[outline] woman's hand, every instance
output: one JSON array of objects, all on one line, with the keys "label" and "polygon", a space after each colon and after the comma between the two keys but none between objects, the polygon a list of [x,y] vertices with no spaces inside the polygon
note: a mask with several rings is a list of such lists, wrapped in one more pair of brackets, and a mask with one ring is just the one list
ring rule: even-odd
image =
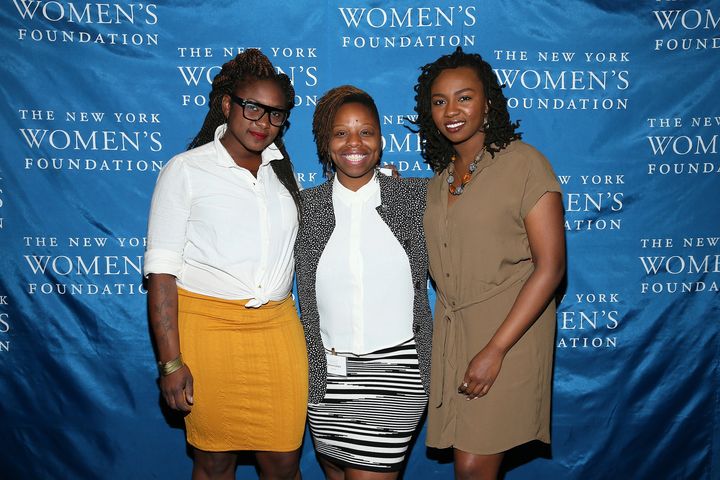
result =
[{"label": "woman's hand", "polygon": [[386,163],[380,167],[380,172],[387,176],[391,176],[396,179],[400,178],[401,175],[394,164]]},{"label": "woman's hand", "polygon": [[464,394],[468,400],[474,399],[486,395],[489,391],[498,375],[501,368],[505,353],[501,350],[491,345],[487,345],[471,360],[464,375],[462,384],[458,387],[458,393]]},{"label": "woman's hand", "polygon": [[486,395],[492,386],[498,375],[505,355],[525,333],[542,313],[553,298],[554,293],[565,272],[565,246],[563,220],[563,208],[561,195],[556,192],[547,192],[537,202],[526,216],[524,220],[533,261],[535,268],[523,285],[509,313],[489,342],[470,362],[458,391],[471,399]]},{"label": "woman's hand", "polygon": [[[148,311],[154,339],[158,350],[158,359],[178,359],[180,355],[180,347],[178,327],[178,291],[175,277],[168,274],[150,274],[148,278]],[[185,412],[190,412],[193,401],[193,378],[188,366],[184,365],[169,375],[160,377],[159,386],[164,399],[170,408]]]},{"label": "woman's hand", "polygon": [[186,365],[169,375],[160,377],[160,388],[163,396],[168,406],[172,409],[184,412],[190,412],[193,402],[193,378],[188,366]]}]

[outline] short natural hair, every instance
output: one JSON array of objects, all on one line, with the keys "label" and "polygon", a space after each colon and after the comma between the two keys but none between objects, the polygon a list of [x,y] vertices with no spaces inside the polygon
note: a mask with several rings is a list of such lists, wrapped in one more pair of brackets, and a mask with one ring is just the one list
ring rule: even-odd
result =
[{"label": "short natural hair", "polygon": [[352,85],[343,85],[334,88],[325,93],[318,102],[313,115],[312,130],[316,145],[318,158],[323,168],[323,173],[326,177],[334,168],[329,152],[329,145],[332,133],[332,124],[339,109],[344,105],[350,103],[358,103],[367,107],[373,115],[380,131],[380,121],[378,109],[372,97],[366,92]]}]

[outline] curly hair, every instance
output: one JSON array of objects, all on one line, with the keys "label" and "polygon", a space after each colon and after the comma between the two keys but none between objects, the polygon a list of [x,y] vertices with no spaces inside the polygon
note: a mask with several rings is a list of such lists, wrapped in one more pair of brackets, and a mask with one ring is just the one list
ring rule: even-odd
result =
[{"label": "curly hair", "polygon": [[438,129],[433,120],[431,110],[431,89],[433,83],[443,70],[461,67],[470,67],[475,71],[483,86],[489,109],[484,129],[485,135],[484,143],[487,151],[492,155],[506,147],[511,141],[521,138],[521,134],[515,130],[519,127],[519,122],[511,122],[507,106],[507,100],[502,92],[502,88],[490,65],[479,54],[465,53],[460,46],[452,54],[442,56],[435,61],[422,67],[417,83],[414,88],[415,93],[417,119],[413,122],[418,128],[414,132],[419,133],[422,147],[422,156],[436,173],[442,172],[448,165],[455,151],[452,145]]},{"label": "curly hair", "polygon": [[318,158],[323,168],[323,174],[327,177],[335,169],[329,152],[329,145],[332,133],[332,124],[339,109],[344,105],[350,103],[358,103],[367,107],[371,112],[377,122],[378,132],[380,132],[380,119],[378,110],[374,100],[368,93],[352,85],[343,85],[334,88],[325,93],[317,103],[313,116],[312,131],[316,145]]},{"label": "curly hair", "polygon": [[[283,73],[277,73],[269,59],[259,49],[247,49],[231,60],[222,65],[221,71],[214,77],[211,91],[209,95],[209,110],[199,131],[188,146],[188,150],[205,144],[214,140],[214,134],[217,128],[227,121],[222,110],[222,100],[224,96],[232,94],[238,87],[249,84],[257,80],[272,80],[278,85],[285,97],[285,108],[291,110],[294,105],[295,90],[288,76]],[[270,162],[273,170],[282,184],[289,192],[293,198],[299,213],[300,207],[300,196],[298,186],[295,179],[293,166],[284,144],[282,137],[287,125],[283,125],[274,143],[283,155],[283,159]]]}]

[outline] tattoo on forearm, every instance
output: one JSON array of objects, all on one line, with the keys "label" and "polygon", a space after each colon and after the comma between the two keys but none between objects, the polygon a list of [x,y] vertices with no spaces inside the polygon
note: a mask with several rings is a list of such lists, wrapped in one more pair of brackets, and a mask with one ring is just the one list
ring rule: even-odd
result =
[{"label": "tattoo on forearm", "polygon": [[158,282],[154,285],[156,288],[151,304],[151,321],[156,338],[157,343],[167,343],[172,335],[169,334],[175,330],[176,312],[176,306],[177,298],[173,286],[163,282]]}]

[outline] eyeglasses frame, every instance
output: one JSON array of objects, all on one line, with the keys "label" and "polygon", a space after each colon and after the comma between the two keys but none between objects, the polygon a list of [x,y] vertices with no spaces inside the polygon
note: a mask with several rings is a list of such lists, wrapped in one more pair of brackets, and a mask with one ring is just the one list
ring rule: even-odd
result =
[{"label": "eyeglasses frame", "polygon": [[[233,102],[242,107],[243,117],[248,120],[257,121],[267,114],[269,123],[276,127],[281,127],[285,125],[289,118],[290,110],[273,107],[266,105],[256,101],[244,99],[231,93],[229,96]],[[245,111],[246,104],[252,104],[262,109],[263,113],[258,118],[254,119],[248,117]],[[273,123],[271,114],[274,112],[281,112],[287,116],[279,126]]]}]

